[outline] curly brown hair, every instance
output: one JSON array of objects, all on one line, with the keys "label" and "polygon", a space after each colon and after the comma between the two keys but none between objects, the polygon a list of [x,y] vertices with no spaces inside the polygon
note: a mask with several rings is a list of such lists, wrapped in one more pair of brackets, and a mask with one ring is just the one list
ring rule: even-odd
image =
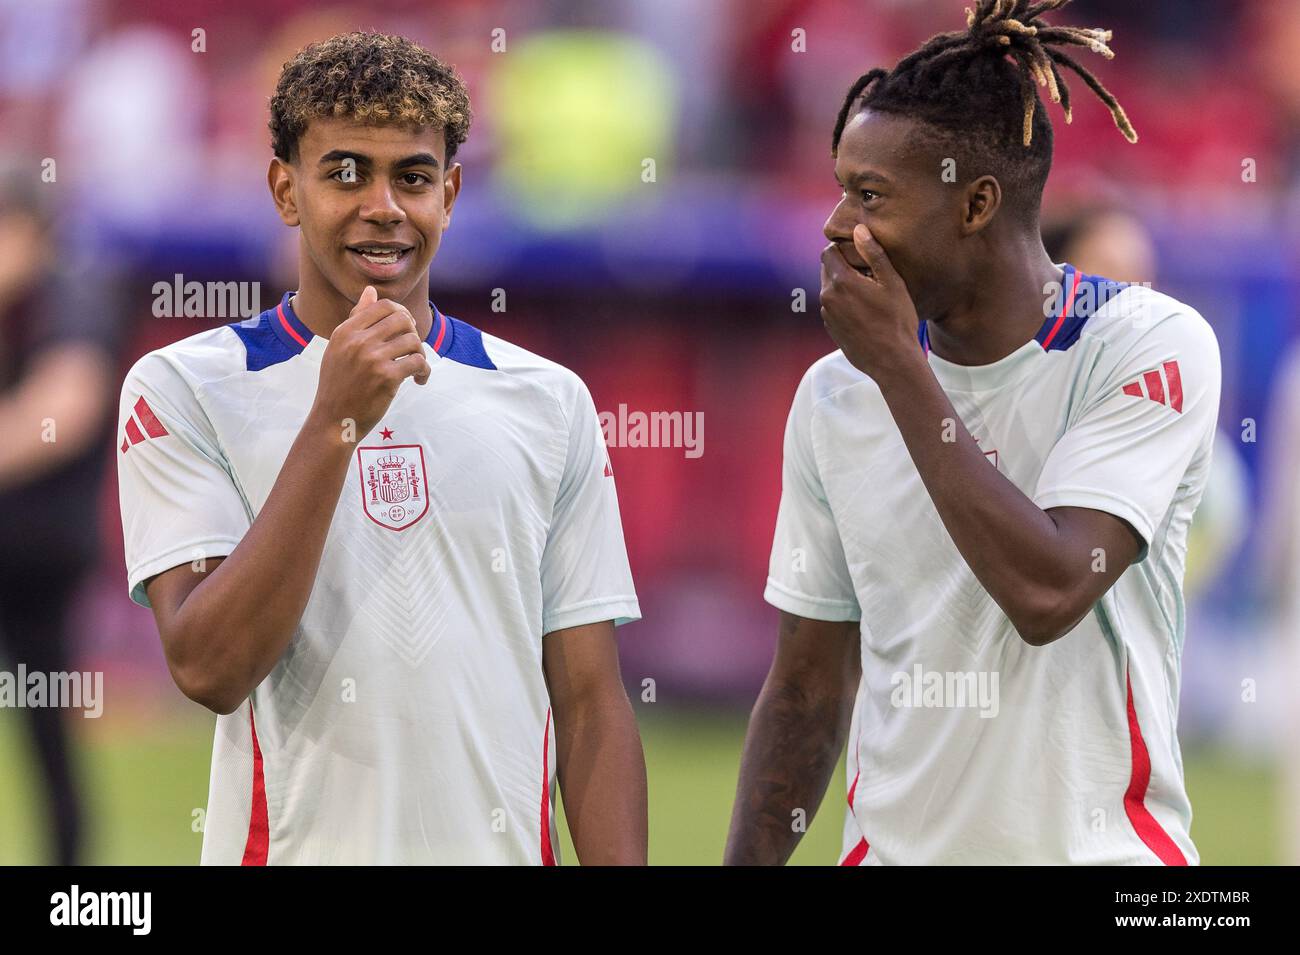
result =
[{"label": "curly brown hair", "polygon": [[354,31],[306,46],[284,65],[270,103],[270,130],[274,155],[287,162],[294,158],[300,137],[313,118],[344,117],[375,123],[440,127],[444,131],[447,164],[451,162],[459,145],[466,140],[472,117],[466,85],[456,71],[404,36]]}]

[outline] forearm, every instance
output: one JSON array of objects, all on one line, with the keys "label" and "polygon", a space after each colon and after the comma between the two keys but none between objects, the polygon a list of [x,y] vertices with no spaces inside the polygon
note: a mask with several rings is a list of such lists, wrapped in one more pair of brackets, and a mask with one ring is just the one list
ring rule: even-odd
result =
[{"label": "forearm", "polygon": [[1086,578],[1093,552],[1065,539],[1052,516],[1040,508],[987,460],[922,357],[917,368],[899,368],[897,373],[881,377],[878,382],[912,460],[950,537],[978,580],[1017,626],[1033,629],[1034,621],[1057,605],[1070,602],[1078,581]]},{"label": "forearm", "polygon": [[214,708],[225,712],[239,705],[281,657],[297,627],[313,587],[320,559],[354,446],[343,440],[340,427],[310,417],[298,434],[263,508],[239,544],[185,599],[171,620],[171,633],[164,635],[173,672],[185,673],[192,685],[201,686]]},{"label": "forearm", "polygon": [[580,862],[584,865],[646,865],[648,836],[646,769],[641,741],[630,703],[620,686],[602,698],[555,714],[557,774],[570,833]]},{"label": "forearm", "polygon": [[725,865],[785,865],[820,805],[844,744],[852,695],[810,694],[793,682],[776,682],[769,676],[754,708],[744,744],[736,796],[724,858]]}]

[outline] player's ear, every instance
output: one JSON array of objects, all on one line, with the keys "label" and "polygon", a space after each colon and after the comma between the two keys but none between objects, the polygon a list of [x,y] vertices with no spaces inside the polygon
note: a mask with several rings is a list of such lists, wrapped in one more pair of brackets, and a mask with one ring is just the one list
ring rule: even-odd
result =
[{"label": "player's ear", "polygon": [[961,228],[964,235],[974,234],[985,228],[992,220],[1000,207],[1002,198],[1001,186],[997,179],[990,175],[984,175],[971,182],[964,191],[963,199]]},{"label": "player's ear", "polygon": [[449,227],[453,208],[461,188],[461,177],[462,167],[460,163],[453,163],[444,176],[444,202],[442,226],[444,230]]},{"label": "player's ear", "polygon": [[291,165],[277,157],[273,157],[268,168],[268,184],[280,218],[288,226],[294,227],[300,224],[293,187],[294,181],[294,172]]}]

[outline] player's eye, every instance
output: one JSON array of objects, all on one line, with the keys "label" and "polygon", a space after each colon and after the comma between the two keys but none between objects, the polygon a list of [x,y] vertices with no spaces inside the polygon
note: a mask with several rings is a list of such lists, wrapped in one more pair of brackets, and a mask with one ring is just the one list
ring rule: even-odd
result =
[{"label": "player's eye", "polygon": [[329,178],[342,183],[353,184],[359,181],[359,174],[355,168],[345,166],[334,171],[329,174]]},{"label": "player's eye", "polygon": [[404,185],[411,186],[418,186],[432,183],[432,179],[424,174],[415,172],[409,172],[402,175],[400,179]]},{"label": "player's eye", "polygon": [[879,194],[875,193],[870,190],[861,190],[860,195],[864,204],[869,203],[874,199],[879,198]]}]

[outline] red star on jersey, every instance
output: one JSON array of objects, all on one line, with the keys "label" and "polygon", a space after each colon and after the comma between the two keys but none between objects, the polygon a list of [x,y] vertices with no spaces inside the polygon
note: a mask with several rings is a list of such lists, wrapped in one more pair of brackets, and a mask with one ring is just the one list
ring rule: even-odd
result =
[{"label": "red star on jersey", "polygon": [[381,430],[381,436],[383,440],[388,440],[392,438],[393,430],[385,428]]}]

